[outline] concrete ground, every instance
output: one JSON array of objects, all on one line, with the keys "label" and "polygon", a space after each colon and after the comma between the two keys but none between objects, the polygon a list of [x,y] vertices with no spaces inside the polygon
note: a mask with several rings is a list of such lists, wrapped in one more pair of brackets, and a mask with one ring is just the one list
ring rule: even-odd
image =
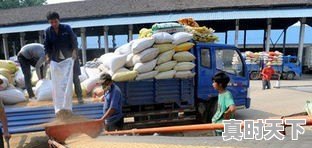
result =
[{"label": "concrete ground", "polygon": [[[251,81],[251,105],[250,109],[241,110],[237,111],[237,119],[263,119],[280,116],[288,115],[296,113],[305,112],[304,107],[306,100],[312,100],[312,76],[305,76],[300,80],[282,80],[280,89],[274,88],[267,90],[262,90],[262,81]],[[152,147],[158,147],[156,146],[165,144],[169,147],[187,146],[191,145],[197,147],[246,147],[270,147],[274,148],[278,147],[293,148],[293,147],[300,148],[310,148],[312,144],[312,127],[305,127],[306,131],[303,135],[299,135],[299,141],[291,141],[290,128],[287,128],[286,133],[288,133],[283,141],[276,140],[264,141],[266,140],[257,141],[253,140],[233,141],[223,141],[222,137],[191,137],[197,134],[189,134],[187,137],[171,136],[103,136],[97,139],[104,142],[118,142],[121,147],[130,143],[148,143]],[[271,83],[273,87],[276,82],[274,79]]]},{"label": "concrete ground", "polygon": [[[198,133],[187,133],[163,136],[101,136],[95,139],[96,142],[83,139],[76,141],[81,143],[74,143],[74,147],[90,147],[95,148],[99,147],[104,148],[114,148],[112,147],[121,148],[125,147],[128,148],[143,148],[147,147],[156,148],[177,148],[194,147],[198,148],[207,147],[230,147],[273,148],[310,148],[312,144],[312,127],[305,127],[306,131],[303,135],[299,135],[299,140],[295,141],[291,140],[290,129],[288,127],[286,131],[287,135],[283,141],[276,140],[271,140],[267,141],[263,140],[258,141],[254,140],[230,141],[223,141],[222,137],[211,137],[211,131]],[[304,107],[306,100],[312,100],[312,76],[305,76],[300,80],[287,81],[285,80],[281,81],[281,86],[279,89],[275,88],[268,90],[262,90],[262,81],[251,81],[251,85],[250,89],[251,93],[251,105],[250,109],[239,110],[236,115],[237,119],[264,119],[304,112]],[[272,86],[274,86],[276,81],[272,80]],[[22,136],[22,140],[27,140],[23,134]],[[30,137],[28,139],[32,139],[30,135],[25,135]],[[14,140],[12,142],[16,142],[19,140]],[[20,141],[16,144],[19,145]]]}]

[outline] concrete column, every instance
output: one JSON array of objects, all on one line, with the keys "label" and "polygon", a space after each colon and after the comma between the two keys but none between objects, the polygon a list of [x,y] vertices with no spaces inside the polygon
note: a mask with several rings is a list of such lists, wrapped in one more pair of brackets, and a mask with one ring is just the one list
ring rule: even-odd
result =
[{"label": "concrete column", "polygon": [[131,25],[133,24],[129,25],[128,39],[128,43],[129,42],[133,40],[133,25]]},{"label": "concrete column", "polygon": [[286,42],[287,32],[287,28],[284,28],[283,30],[284,34],[283,39],[283,53],[285,56]]},{"label": "concrete column", "polygon": [[20,35],[20,45],[22,48],[25,44],[25,35],[27,35],[23,32],[21,32]]},{"label": "concrete column", "polygon": [[7,34],[3,34],[2,37],[3,44],[3,48],[4,52],[5,60],[8,60],[9,58],[8,43],[8,38],[7,40],[8,36]]},{"label": "concrete column", "polygon": [[235,33],[234,44],[237,48],[238,47],[238,43],[239,31],[239,21],[238,18],[235,22]]},{"label": "concrete column", "polygon": [[228,31],[225,31],[225,44],[229,43],[228,42]]},{"label": "concrete column", "polygon": [[44,42],[43,35],[44,37],[44,32],[43,31],[39,31],[38,33],[39,37],[38,35],[39,43],[43,44]]},{"label": "concrete column", "polygon": [[265,51],[268,52],[270,51],[270,41],[271,31],[272,19],[267,19],[267,25],[266,36],[265,47]]},{"label": "concrete column", "polygon": [[112,37],[113,48],[115,49],[117,45],[116,43],[116,39],[114,34]]},{"label": "concrete column", "polygon": [[109,27],[108,26],[104,26],[104,45],[105,53],[108,53],[109,51],[109,46],[108,33]]},{"label": "concrete column", "polygon": [[247,35],[247,33],[245,29],[244,31],[244,35],[243,48],[246,49],[246,43],[247,37],[246,39]]},{"label": "concrete column", "polygon": [[299,21],[301,22],[300,25],[300,29],[299,40],[298,55],[298,59],[300,62],[301,64],[302,62],[303,55],[304,39],[305,28],[306,22],[306,18],[303,18]]},{"label": "concrete column", "polygon": [[87,60],[86,50],[87,46],[86,32],[86,28],[82,28],[80,29],[81,33],[81,37],[82,51],[82,61],[83,65],[86,64]]}]

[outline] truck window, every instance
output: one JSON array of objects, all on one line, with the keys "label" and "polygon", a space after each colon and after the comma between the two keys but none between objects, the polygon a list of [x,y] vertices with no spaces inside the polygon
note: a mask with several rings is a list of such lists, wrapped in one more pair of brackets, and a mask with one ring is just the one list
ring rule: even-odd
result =
[{"label": "truck window", "polygon": [[208,68],[211,68],[211,63],[210,54],[210,50],[208,49],[202,49],[201,52],[201,65]]},{"label": "truck window", "polygon": [[242,60],[237,51],[232,49],[217,49],[216,52],[216,68],[219,70],[232,74],[242,76],[244,76]]}]

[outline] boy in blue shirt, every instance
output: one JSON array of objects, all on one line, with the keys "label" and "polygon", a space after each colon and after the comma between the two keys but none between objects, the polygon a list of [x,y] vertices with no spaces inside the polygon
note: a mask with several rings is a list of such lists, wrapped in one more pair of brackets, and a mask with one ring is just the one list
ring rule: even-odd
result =
[{"label": "boy in blue shirt", "polygon": [[[230,91],[226,90],[226,88],[228,84],[230,81],[230,79],[225,73],[221,72],[219,73],[217,73],[213,78],[213,86],[218,92],[218,105],[217,110],[215,114],[212,119],[212,123],[222,123],[224,119],[225,120],[233,119],[234,117],[234,113],[236,109],[233,97]],[[221,136],[222,134],[222,130],[216,130],[216,134],[217,136]]]}]

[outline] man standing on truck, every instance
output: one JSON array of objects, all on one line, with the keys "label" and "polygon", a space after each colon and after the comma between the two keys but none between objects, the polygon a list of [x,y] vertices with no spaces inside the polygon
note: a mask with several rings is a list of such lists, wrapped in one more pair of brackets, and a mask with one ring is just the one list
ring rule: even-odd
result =
[{"label": "man standing on truck", "polygon": [[270,81],[272,77],[272,76],[275,72],[273,68],[271,66],[271,62],[269,62],[265,65],[267,66],[262,70],[261,74],[262,76],[263,90],[268,89],[272,88],[271,87],[271,85]]},{"label": "man standing on truck", "polygon": [[73,81],[75,89],[75,92],[77,95],[79,105],[83,103],[82,95],[82,91],[80,83],[79,76],[81,74],[79,62],[78,57],[78,45],[77,38],[75,34],[70,26],[65,24],[60,24],[60,18],[58,13],[56,12],[49,12],[47,15],[47,19],[51,26],[46,29],[45,32],[45,36],[44,45],[45,49],[46,59],[49,63],[51,59],[52,60],[56,62],[60,62],[68,58],[73,58],[74,60],[73,77]]},{"label": "man standing on truck", "polygon": [[25,87],[28,93],[30,99],[34,99],[35,96],[34,93],[32,89],[31,80],[31,66],[35,67],[38,78],[40,80],[44,78],[45,78],[46,67],[44,63],[45,63],[45,57],[44,46],[41,44],[35,43],[31,43],[33,44],[28,44],[22,47],[17,56],[18,56],[18,60],[21,66],[22,71],[24,75]]},{"label": "man standing on truck", "polygon": [[110,131],[118,130],[122,130],[124,122],[123,119],[122,109],[122,105],[123,97],[120,88],[115,84],[114,84],[110,75],[106,73],[105,73],[100,76],[100,79],[99,84],[101,84],[102,88],[102,90],[98,92],[95,92],[94,96],[102,96],[104,101],[103,114],[104,114],[102,118],[101,118],[104,122],[105,126],[105,130]]},{"label": "man standing on truck", "polygon": [[[230,91],[226,90],[226,88],[228,84],[230,81],[230,79],[225,73],[221,72],[219,73],[217,73],[213,78],[213,86],[218,92],[218,99],[217,106],[218,104],[217,110],[215,114],[212,119],[212,123],[222,123],[224,119],[225,120],[233,119],[234,117],[234,113],[236,109],[233,97]],[[222,134],[222,130],[216,130],[215,132],[216,136],[221,136]]]}]

